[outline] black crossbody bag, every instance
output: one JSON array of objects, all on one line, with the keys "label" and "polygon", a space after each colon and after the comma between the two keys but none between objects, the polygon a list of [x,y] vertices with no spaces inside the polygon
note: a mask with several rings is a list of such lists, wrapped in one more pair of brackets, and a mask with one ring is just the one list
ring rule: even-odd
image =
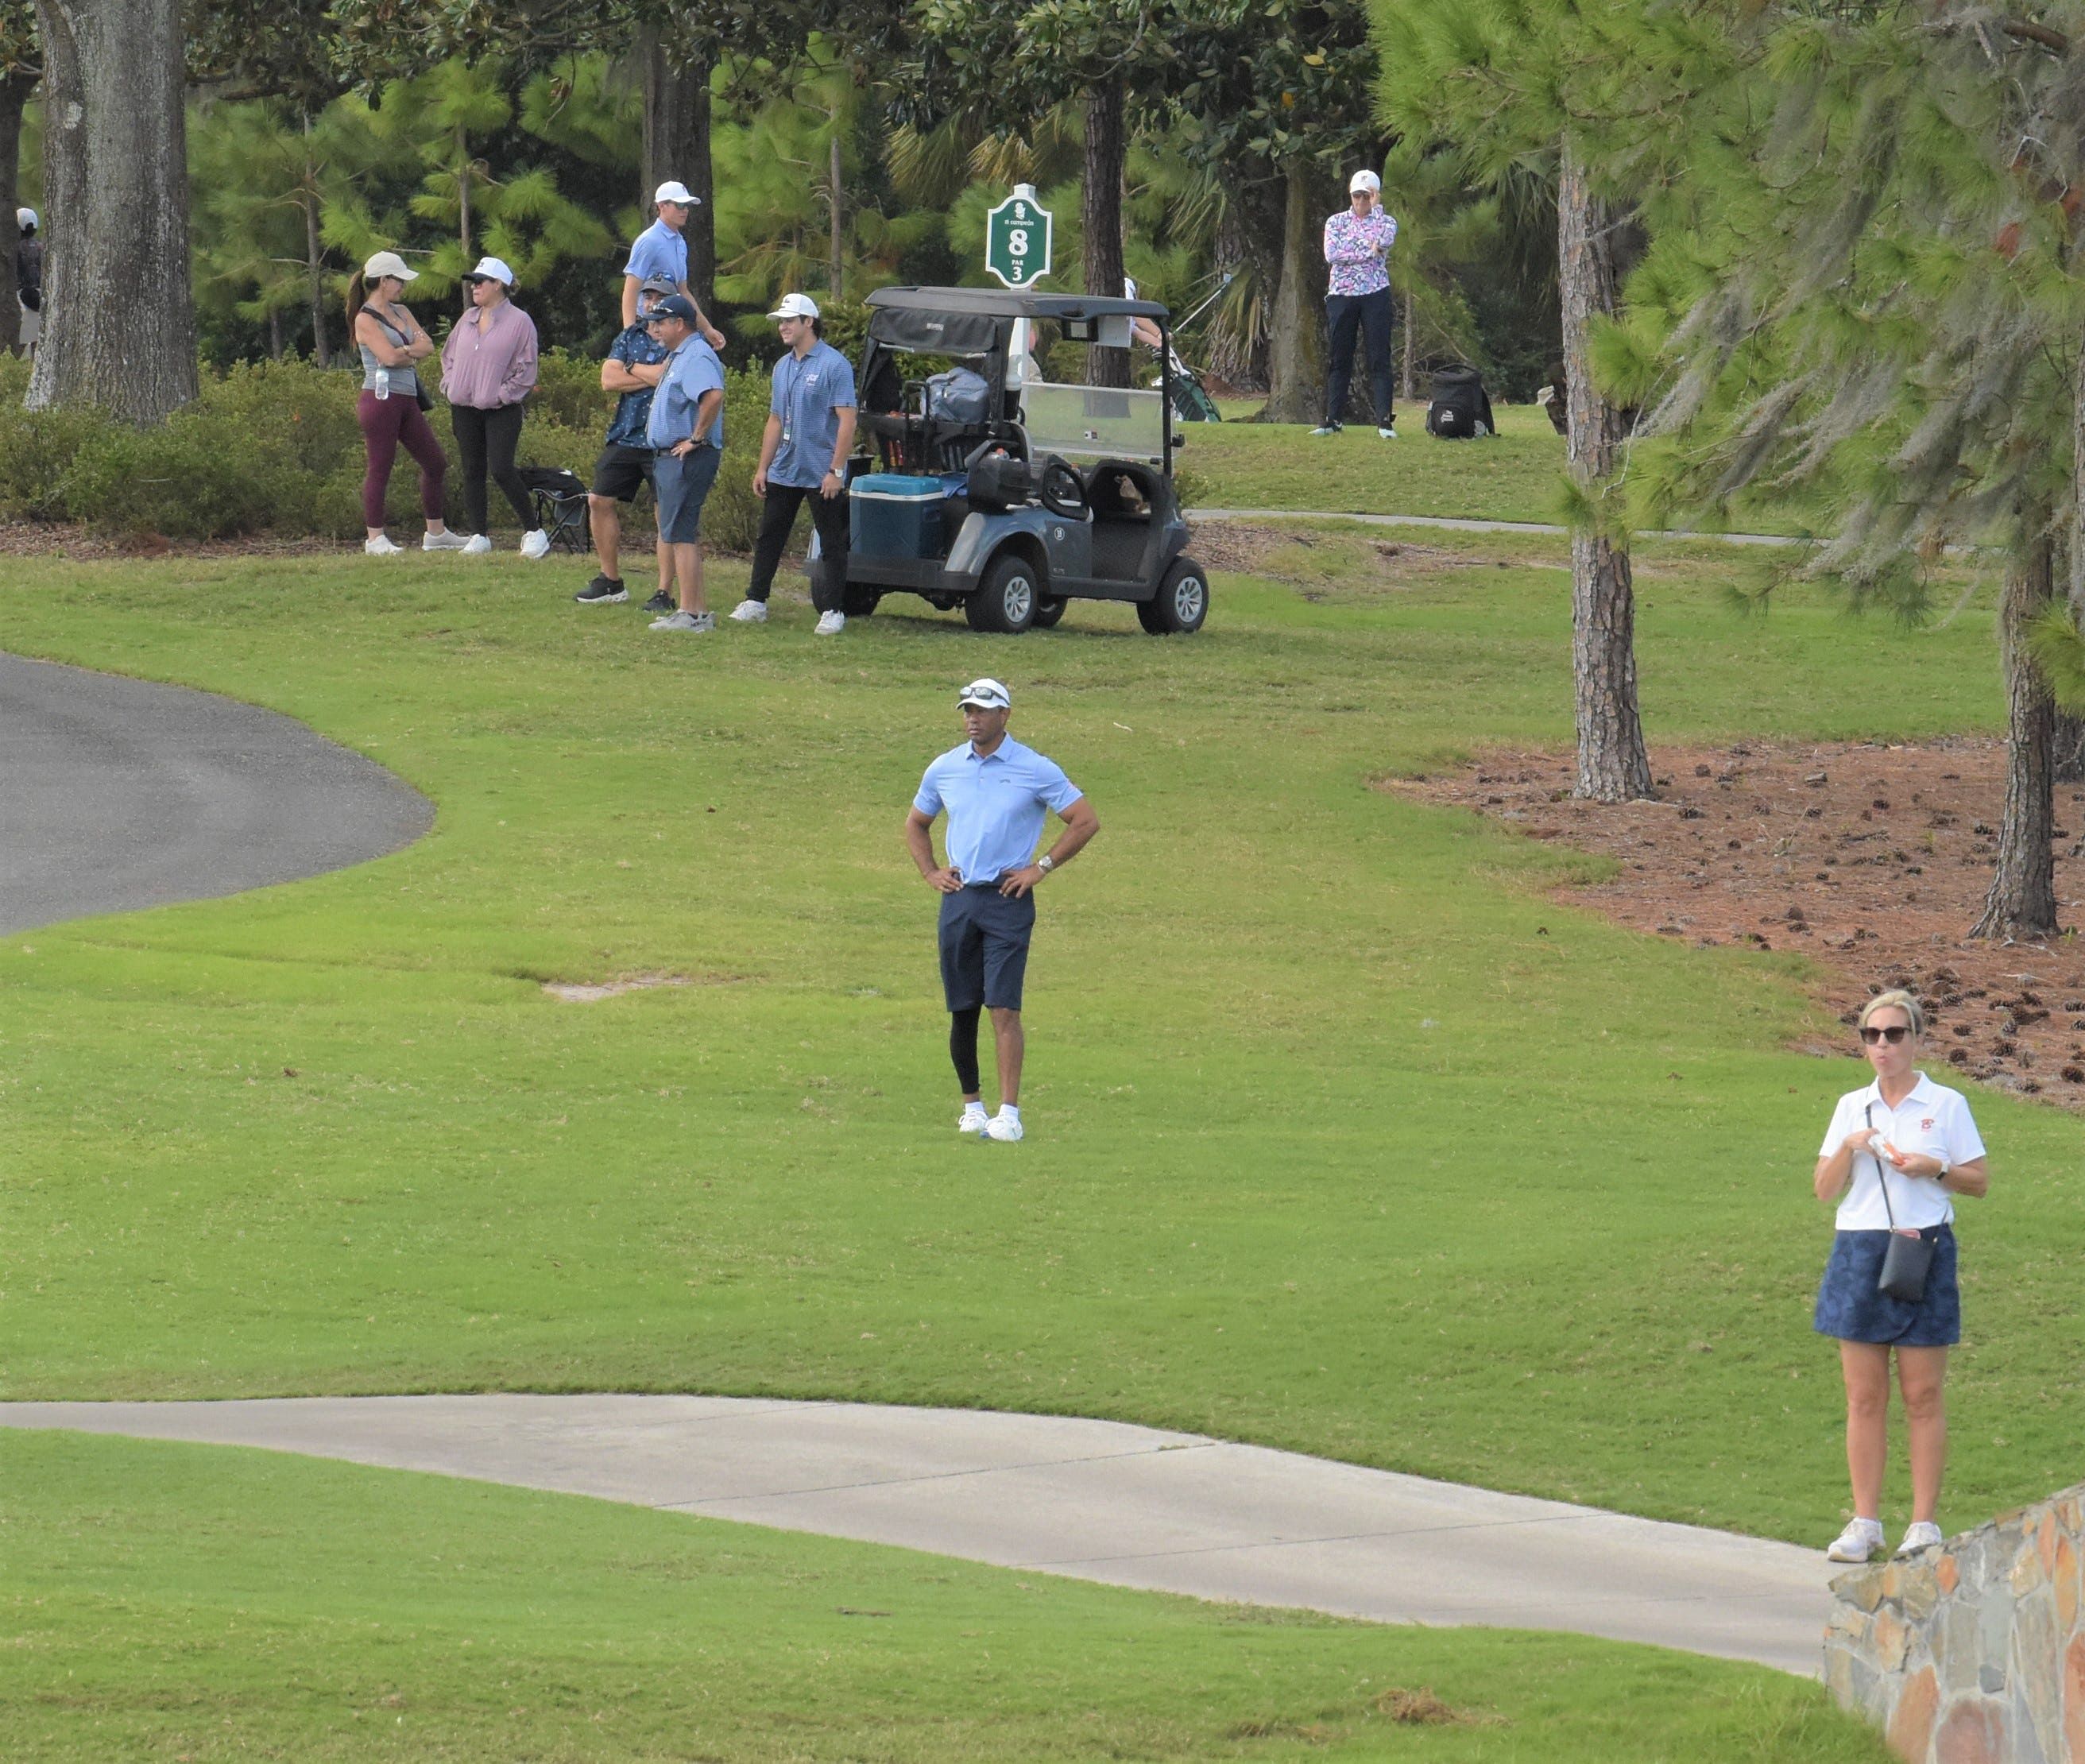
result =
[{"label": "black crossbody bag", "polygon": [[1877,1165],[1878,1177],[1889,1223],[1889,1240],[1878,1277],[1877,1288],[1883,1295],[1905,1303],[1916,1304],[1922,1302],[1937,1243],[1915,1231],[1906,1233],[1896,1227],[1888,1192],[1887,1165],[1879,1151],[1874,1149],[1872,1103],[1864,1112],[1872,1133],[1869,1150]]}]

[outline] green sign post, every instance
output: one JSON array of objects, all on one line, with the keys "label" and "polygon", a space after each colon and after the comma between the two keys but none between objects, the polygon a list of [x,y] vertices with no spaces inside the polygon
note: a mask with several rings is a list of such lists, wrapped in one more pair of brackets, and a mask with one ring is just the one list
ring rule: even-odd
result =
[{"label": "green sign post", "polygon": [[987,217],[986,268],[1009,288],[1024,288],[1051,271],[1052,215],[1038,203],[1032,185],[1017,185],[1010,196],[990,211]]}]

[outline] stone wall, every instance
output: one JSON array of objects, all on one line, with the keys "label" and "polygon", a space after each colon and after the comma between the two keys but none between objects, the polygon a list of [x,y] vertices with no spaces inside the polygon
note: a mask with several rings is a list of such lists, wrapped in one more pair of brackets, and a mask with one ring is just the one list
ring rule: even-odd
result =
[{"label": "stone wall", "polygon": [[1834,1606],[1824,1641],[1825,1680],[1837,1700],[1882,1726],[1895,1753],[1911,1764],[2085,1764],[2085,1483],[2037,1505],[2006,1515],[1907,1562],[1868,1565],[1833,1581]]}]

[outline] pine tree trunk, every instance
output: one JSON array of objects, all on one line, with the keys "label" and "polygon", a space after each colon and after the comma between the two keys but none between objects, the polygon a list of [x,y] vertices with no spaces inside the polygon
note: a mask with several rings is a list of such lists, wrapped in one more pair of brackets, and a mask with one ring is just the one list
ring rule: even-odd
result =
[{"label": "pine tree trunk", "polygon": [[[1626,525],[1617,516],[1576,523],[1572,535],[1574,708],[1578,755],[1576,796],[1609,803],[1647,797],[1653,787],[1640,720],[1633,642],[1633,592]],[[1559,250],[1563,342],[1569,401],[1569,466],[1584,503],[1599,511],[1611,488],[1624,429],[1620,414],[1596,389],[1589,363],[1593,320],[1616,310],[1613,215],[1594,192],[1569,141],[1562,146],[1558,182]]]},{"label": "pine tree trunk", "polygon": [[19,346],[19,301],[6,297],[16,287],[19,231],[13,219],[19,202],[19,151],[24,108],[37,86],[38,76],[33,74],[0,74],[0,351],[11,351]]},{"label": "pine tree trunk", "polygon": [[2008,563],[2001,601],[1999,632],[2007,711],[2008,745],[2006,786],[1995,870],[1981,915],[1968,933],[1976,937],[2038,940],[2058,932],[2053,878],[2053,704],[2045,683],[2026,650],[2027,635],[2032,621],[2046,610],[2054,594],[2053,546],[2045,511],[2029,509],[2022,520],[2023,535]]},{"label": "pine tree trunk", "polygon": [[836,302],[843,297],[844,267],[842,176],[841,113],[836,108],[832,118],[832,130],[829,147],[829,247],[830,261],[829,283],[832,299]]},{"label": "pine tree trunk", "polygon": [[[2066,597],[2074,620],[2085,618],[2085,347],[2079,348],[2073,369],[2073,464],[2070,514],[2065,547]],[[2085,780],[2085,716],[2057,711],[2052,737],[2053,775],[2057,782],[2073,783]]]},{"label": "pine tree trunk", "polygon": [[[1084,245],[1084,288],[1088,295],[1117,299],[1123,297],[1125,278],[1123,233],[1123,198],[1127,152],[1124,84],[1119,79],[1093,87],[1086,99],[1082,213]],[[1087,349],[1087,383],[1093,385],[1127,387],[1131,384],[1129,351],[1094,345]]]},{"label": "pine tree trunk", "polygon": [[37,0],[36,14],[45,55],[45,206],[54,218],[45,254],[45,325],[27,398],[31,407],[94,403],[135,424],[157,423],[197,394],[197,339],[191,295],[181,0]]},{"label": "pine tree trunk", "polygon": [[313,361],[321,368],[330,367],[331,360],[325,312],[322,243],[319,233],[318,199],[315,191],[307,189],[301,199],[306,225],[308,260],[308,293],[313,334]]},{"label": "pine tree trunk", "polygon": [[1281,265],[1271,327],[1268,399],[1261,417],[1269,422],[1316,423],[1325,387],[1327,346],[1322,298],[1325,287],[1321,225],[1306,164],[1293,160],[1286,168]]},{"label": "pine tree trunk", "polygon": [[1416,397],[1416,295],[1408,291],[1404,299],[1403,329],[1401,380],[1399,393],[1400,402],[1411,404]]},{"label": "pine tree trunk", "polygon": [[664,49],[659,28],[647,26],[638,33],[637,53],[642,74],[643,126],[641,209],[648,215],[652,212],[654,189],[662,182],[678,179],[698,200],[682,232],[688,253],[688,285],[707,317],[715,306],[716,253],[710,68],[706,65],[677,66]]},{"label": "pine tree trunk", "polygon": [[283,358],[283,342],[279,309],[271,307],[267,316],[270,359],[278,362]]},{"label": "pine tree trunk", "polygon": [[455,131],[454,145],[456,184],[459,205],[459,236],[463,260],[468,265],[474,265],[478,259],[472,247],[471,161],[464,128],[459,125]]}]

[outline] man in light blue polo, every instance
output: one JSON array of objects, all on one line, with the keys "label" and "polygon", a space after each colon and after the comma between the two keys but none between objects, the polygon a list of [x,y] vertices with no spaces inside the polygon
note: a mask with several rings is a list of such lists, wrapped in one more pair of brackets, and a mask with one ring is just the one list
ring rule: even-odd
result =
[{"label": "man in light blue polo", "polygon": [[679,181],[670,180],[660,184],[655,191],[654,206],[657,219],[634,240],[625,271],[621,312],[625,329],[637,321],[640,291],[645,280],[659,277],[672,283],[673,290],[697,307],[696,329],[713,349],[721,351],[726,339],[701,312],[688,283],[688,249],[683,231],[699,201]]},{"label": "man in light blue polo", "polygon": [[[958,1130],[1007,1143],[1024,1137],[1017,1098],[1026,1043],[1021,1018],[1025,967],[1035,916],[1033,890],[1085,847],[1098,829],[1098,818],[1089,802],[1054,762],[1007,736],[1011,696],[1004,683],[983,678],[962,689],[958,701],[966,740],[929,763],[905,824],[907,846],[924,879],[941,895],[939,937],[941,973],[951,1024],[949,1048],[964,1101]],[[976,1044],[982,1009],[992,1015],[1001,1103],[998,1116],[988,1118],[984,1110]],[[1062,818],[1064,831],[1039,860],[1034,852],[1049,810]],[[946,810],[945,865],[935,863],[932,825]]]},{"label": "man in light blue polo", "polygon": [[701,511],[716,474],[724,439],[724,380],[716,351],[696,333],[697,310],[686,297],[675,294],[659,301],[647,318],[652,334],[669,352],[647,420],[648,443],[654,450],[653,482],[660,546],[669,548],[678,594],[678,610],[652,623],[653,631],[706,633],[715,627],[706,603],[699,542]]},{"label": "man in light blue polo", "polygon": [[806,294],[790,293],[769,317],[776,322],[784,352],[773,368],[771,406],[752,484],[763,506],[746,597],[730,615],[740,623],[766,622],[772,580],[800,506],[809,499],[820,557],[811,570],[813,606],[821,614],[816,633],[834,635],[845,627],[844,597],[851,517],[844,476],[857,423],[855,376],[844,356],[822,340],[819,308]]}]

